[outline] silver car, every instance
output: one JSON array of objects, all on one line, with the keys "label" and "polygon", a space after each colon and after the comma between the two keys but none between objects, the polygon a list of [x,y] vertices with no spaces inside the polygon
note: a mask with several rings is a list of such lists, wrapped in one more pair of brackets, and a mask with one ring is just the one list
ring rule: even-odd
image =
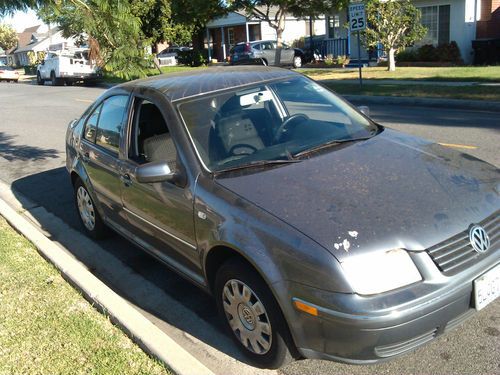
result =
[{"label": "silver car", "polygon": [[500,292],[500,170],[473,157],[378,125],[336,95],[310,79],[289,70],[257,66],[205,69],[129,82],[105,92],[67,131],[67,166],[74,188],[76,205],[85,231],[95,238],[101,238],[109,227],[214,296],[227,330],[244,353],[258,366],[276,368],[296,357],[317,358],[360,364],[372,363],[403,354],[451,330],[496,299]]}]

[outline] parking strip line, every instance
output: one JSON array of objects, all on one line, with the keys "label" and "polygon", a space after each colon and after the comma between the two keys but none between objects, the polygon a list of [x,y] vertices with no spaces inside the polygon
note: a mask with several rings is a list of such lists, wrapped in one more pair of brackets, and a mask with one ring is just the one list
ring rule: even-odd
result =
[{"label": "parking strip line", "polygon": [[[72,285],[81,291],[84,296],[93,303],[97,310],[110,316],[111,321],[118,326],[135,342],[146,352],[163,362],[178,375],[213,375],[215,374],[134,308],[125,300],[96,277],[79,261],[64,250],[62,246],[52,241],[38,228],[23,215],[0,198],[0,215],[4,217],[11,226],[33,243],[43,257],[55,266]],[[0,182],[0,190],[4,190],[2,185]],[[24,196],[22,200],[28,202]]]},{"label": "parking strip line", "polygon": [[76,98],[75,101],[87,103],[93,103],[93,100],[85,99],[80,99]]},{"label": "parking strip line", "polygon": [[442,143],[437,143],[440,145],[446,147],[454,148],[471,149],[476,149],[479,147],[475,146],[467,145],[456,144]]}]

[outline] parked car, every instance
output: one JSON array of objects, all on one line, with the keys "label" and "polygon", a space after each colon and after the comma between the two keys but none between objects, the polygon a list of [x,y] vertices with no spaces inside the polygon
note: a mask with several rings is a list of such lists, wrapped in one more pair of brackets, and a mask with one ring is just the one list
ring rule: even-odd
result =
[{"label": "parked car", "polygon": [[19,72],[12,67],[8,66],[0,66],[0,81],[5,81],[9,82],[10,81],[15,82],[17,83],[19,79]]},{"label": "parked car", "polygon": [[276,64],[276,59],[277,45],[276,41],[268,40],[264,40],[262,41],[255,41],[247,43],[239,43],[230,50],[229,62],[231,65],[248,64],[253,64],[268,65],[272,66],[276,65],[291,65],[296,68],[300,68],[306,61],[306,55],[301,49],[288,47],[284,42],[281,52],[280,64]]},{"label": "parked car", "polygon": [[173,56],[177,57],[178,53],[192,50],[192,48],[191,47],[183,46],[170,46],[159,53],[157,54],[157,58],[168,57],[173,55]]},{"label": "parked car", "polygon": [[318,358],[358,364],[372,363],[405,353],[452,329],[499,296],[500,267],[500,170],[469,155],[378,125],[328,89],[293,71],[268,67],[218,67],[133,81],[107,90],[68,128],[66,140],[67,167],[74,189],[76,206],[85,231],[93,238],[102,238],[108,226],[212,295],[231,336],[244,353],[258,366],[276,368],[295,357]]},{"label": "parked car", "polygon": [[74,49],[70,50],[50,51],[42,63],[37,66],[37,85],[44,85],[45,81],[50,80],[53,86],[59,86],[65,84],[69,86],[77,82],[83,82],[87,84],[93,84],[103,76],[98,66],[89,60],[88,49]]}]

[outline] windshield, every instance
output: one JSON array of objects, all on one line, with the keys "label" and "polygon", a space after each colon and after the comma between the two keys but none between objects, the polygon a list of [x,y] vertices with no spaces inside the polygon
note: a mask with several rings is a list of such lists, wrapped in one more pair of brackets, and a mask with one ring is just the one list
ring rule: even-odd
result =
[{"label": "windshield", "polygon": [[198,153],[206,167],[214,172],[262,161],[292,159],[293,155],[302,154],[319,146],[337,140],[347,140],[364,139],[377,133],[377,127],[331,92],[306,77],[295,77],[288,80],[265,84],[216,95],[211,95],[180,104],[179,108]]}]

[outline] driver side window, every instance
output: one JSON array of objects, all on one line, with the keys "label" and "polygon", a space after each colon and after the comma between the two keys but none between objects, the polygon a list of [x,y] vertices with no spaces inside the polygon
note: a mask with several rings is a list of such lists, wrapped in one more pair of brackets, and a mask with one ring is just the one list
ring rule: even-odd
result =
[{"label": "driver side window", "polygon": [[133,125],[129,148],[129,158],[141,164],[157,161],[166,161],[172,171],[176,169],[177,151],[166,122],[158,106],[147,100],[140,99],[136,101],[135,106]]}]

